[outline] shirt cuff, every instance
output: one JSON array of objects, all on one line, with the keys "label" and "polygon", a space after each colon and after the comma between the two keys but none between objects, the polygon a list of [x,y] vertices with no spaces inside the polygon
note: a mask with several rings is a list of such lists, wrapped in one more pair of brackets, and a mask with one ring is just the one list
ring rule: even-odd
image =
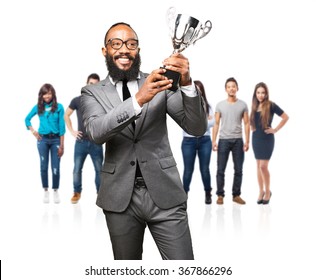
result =
[{"label": "shirt cuff", "polygon": [[183,91],[185,95],[189,97],[193,97],[197,96],[197,91],[195,87],[195,85],[192,81],[192,84],[187,86],[181,86],[181,91]]},{"label": "shirt cuff", "polygon": [[142,106],[141,108],[137,101],[135,96],[132,96],[132,101],[134,109],[136,116],[140,114],[142,111]]}]

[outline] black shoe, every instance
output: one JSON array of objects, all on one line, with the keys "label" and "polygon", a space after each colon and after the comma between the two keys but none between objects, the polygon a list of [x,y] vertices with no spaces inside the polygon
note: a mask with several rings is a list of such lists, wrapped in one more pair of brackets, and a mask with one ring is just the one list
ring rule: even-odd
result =
[{"label": "black shoe", "polygon": [[262,200],[262,204],[266,205],[269,204],[270,198],[271,200],[272,193],[270,190],[270,196],[269,200]]},{"label": "black shoe", "polygon": [[263,204],[263,199],[259,199],[261,200],[257,200],[257,204]]},{"label": "black shoe", "polygon": [[211,204],[212,202],[211,193],[209,192],[205,192],[205,203],[207,204]]},{"label": "black shoe", "polygon": [[264,192],[263,195],[261,199],[257,200],[257,204],[263,204],[263,198],[265,194]]}]

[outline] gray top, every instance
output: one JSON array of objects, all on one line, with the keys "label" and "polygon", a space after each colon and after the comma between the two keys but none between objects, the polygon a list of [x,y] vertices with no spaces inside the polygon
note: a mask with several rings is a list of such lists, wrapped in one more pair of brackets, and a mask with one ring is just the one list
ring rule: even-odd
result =
[{"label": "gray top", "polygon": [[215,112],[220,113],[221,118],[221,122],[219,138],[222,139],[227,139],[242,138],[242,120],[244,112],[248,112],[248,108],[246,103],[238,98],[237,101],[233,103],[230,103],[226,100],[219,102],[216,107]]}]

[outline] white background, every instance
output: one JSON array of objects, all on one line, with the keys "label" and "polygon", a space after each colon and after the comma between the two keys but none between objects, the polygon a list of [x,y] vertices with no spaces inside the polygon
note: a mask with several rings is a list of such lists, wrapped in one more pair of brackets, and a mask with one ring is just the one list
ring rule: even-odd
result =
[{"label": "white background", "polygon": [[[221,279],[297,279],[315,279],[315,199],[316,195],[314,178],[315,166],[314,132],[315,76],[315,5],[313,0],[263,1],[230,0],[218,1],[201,0],[189,1],[104,1],[99,0],[57,1],[1,1],[0,8],[1,51],[0,56],[1,100],[1,122],[0,253],[3,279],[87,279],[85,268],[120,267],[137,267],[141,264],[147,268],[169,267],[177,272],[179,266],[219,266],[232,267],[232,276],[216,276]],[[37,101],[38,90],[43,83],[52,83],[57,91],[58,101],[66,108],[73,97],[79,95],[88,75],[94,71],[104,79],[107,73],[101,49],[105,32],[115,22],[123,21],[130,24],[139,35],[143,72],[149,72],[161,66],[163,59],[171,54],[172,47],[165,18],[169,6],[175,6],[179,12],[189,14],[203,21],[212,20],[213,28],[210,34],[182,53],[190,59],[192,77],[204,83],[208,98],[213,107],[226,96],[224,89],[225,80],[232,75],[239,83],[238,97],[250,105],[255,84],[261,81],[268,83],[271,98],[290,116],[290,120],[276,136],[276,147],[270,164],[272,197],[270,205],[261,207],[256,204],[258,189],[256,178],[256,166],[252,149],[246,153],[242,196],[247,202],[246,206],[233,205],[230,195],[233,171],[231,163],[227,166],[225,205],[206,206],[197,162],[189,196],[188,209],[196,262],[163,262],[150,235],[146,232],[144,246],[144,262],[113,262],[111,246],[102,212],[94,205],[96,197],[93,180],[93,167],[89,158],[85,164],[83,194],[79,204],[71,205],[72,185],[73,151],[74,140],[68,131],[65,140],[65,152],[61,164],[60,205],[43,205],[39,168],[39,161],[35,138],[25,129],[24,118]],[[183,170],[181,150],[182,131],[170,122],[170,137],[180,174]],[[215,201],[216,153],[212,153],[211,167],[213,195]],[[205,279],[201,276],[186,276],[178,279]],[[99,279],[123,279],[119,277],[94,276]],[[177,279],[175,275],[163,278]],[[34,117],[34,127],[39,124]],[[276,117],[274,125],[281,119]]]}]

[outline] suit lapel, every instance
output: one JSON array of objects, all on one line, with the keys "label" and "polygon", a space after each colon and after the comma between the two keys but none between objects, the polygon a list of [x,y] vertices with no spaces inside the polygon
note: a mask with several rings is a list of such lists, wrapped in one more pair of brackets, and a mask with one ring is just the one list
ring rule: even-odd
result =
[{"label": "suit lapel", "polygon": [[[114,109],[117,106],[123,102],[120,98],[115,86],[111,83],[109,78],[108,76],[105,80],[101,81],[101,91],[95,92],[94,94],[95,96],[102,105],[104,108],[108,108],[110,103]],[[134,130],[131,124],[125,129],[121,131],[122,134],[129,138],[133,138],[134,132]],[[107,99],[109,104],[105,104]]]},{"label": "suit lapel", "polygon": [[119,106],[118,105],[122,102],[119,96],[115,86],[111,83],[109,77],[108,77],[103,81],[102,86],[102,92],[105,97],[106,97],[113,107]]}]

